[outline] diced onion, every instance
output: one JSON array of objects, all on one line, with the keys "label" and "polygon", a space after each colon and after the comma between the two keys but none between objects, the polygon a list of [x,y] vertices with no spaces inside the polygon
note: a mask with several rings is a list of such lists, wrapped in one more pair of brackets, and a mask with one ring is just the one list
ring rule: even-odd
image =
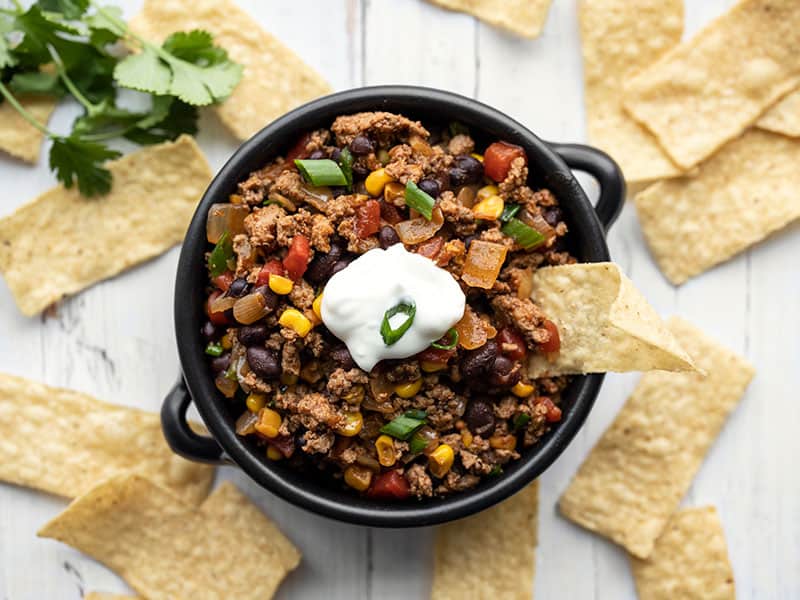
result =
[{"label": "diced onion", "polygon": [[233,307],[236,302],[236,298],[221,295],[211,302],[209,308],[211,313],[218,313],[223,312]]},{"label": "diced onion", "polygon": [[484,345],[488,338],[484,323],[484,321],[467,304],[463,317],[455,324],[454,328],[458,334],[458,342],[459,346],[465,349],[470,350],[478,348]]},{"label": "diced onion", "polygon": [[254,413],[247,410],[238,418],[235,424],[235,430],[237,434],[243,436],[255,433],[255,425],[258,420],[258,413]]},{"label": "diced onion", "polygon": [[281,194],[274,192],[269,192],[267,203],[271,203],[276,204],[280,206],[290,212],[295,212],[297,209],[296,205],[290,200]]},{"label": "diced onion", "polygon": [[526,210],[518,212],[517,218],[534,229],[541,234],[548,240],[556,235],[555,229],[550,225],[549,225],[541,214],[537,214],[533,215]]},{"label": "diced onion", "polygon": [[250,212],[249,207],[245,205],[225,203],[213,204],[209,210],[206,225],[208,242],[216,244],[225,232],[228,231],[231,239],[236,235],[245,232],[244,225],[244,221]]},{"label": "diced onion", "polygon": [[432,219],[429,221],[423,217],[402,221],[394,226],[399,237],[404,244],[412,245],[420,243],[431,238],[440,230],[444,223],[444,219],[440,208],[437,205],[432,212]]},{"label": "diced onion", "polygon": [[240,323],[247,325],[254,323],[268,314],[265,297],[261,293],[255,292],[243,297],[237,300],[233,306],[234,318]]}]

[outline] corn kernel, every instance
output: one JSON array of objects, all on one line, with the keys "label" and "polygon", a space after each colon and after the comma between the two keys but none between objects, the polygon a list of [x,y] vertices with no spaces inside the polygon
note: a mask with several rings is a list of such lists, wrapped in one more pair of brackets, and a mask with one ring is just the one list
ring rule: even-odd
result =
[{"label": "corn kernel", "polygon": [[389,436],[384,434],[378,437],[375,444],[380,464],[385,467],[390,467],[394,465],[396,458],[393,439]]},{"label": "corn kernel", "polygon": [[321,306],[323,297],[323,293],[320,293],[315,299],[312,304],[312,309],[314,313],[320,320],[322,319],[321,314]]},{"label": "corn kernel", "polygon": [[395,180],[385,172],[385,169],[381,168],[370,173],[365,180],[365,186],[367,191],[371,196],[376,197],[380,196],[382,193],[386,184]]},{"label": "corn kernel", "polygon": [[345,470],[344,475],[345,484],[358,491],[365,491],[368,489],[372,479],[372,472],[368,469],[364,467],[352,465]]},{"label": "corn kernel", "polygon": [[344,424],[334,430],[340,435],[347,437],[352,437],[358,434],[362,430],[363,424],[363,415],[359,412],[350,412],[345,415],[345,420]]},{"label": "corn kernel", "polygon": [[414,396],[418,393],[421,388],[422,382],[421,378],[414,381],[401,384],[394,387],[394,392],[402,398],[410,398]]},{"label": "corn kernel", "polygon": [[495,185],[487,185],[482,187],[477,191],[476,196],[476,200],[479,202],[485,200],[490,197],[499,194],[499,188]]},{"label": "corn kernel", "polygon": [[454,452],[452,447],[447,444],[440,444],[429,456],[429,462],[428,466],[431,473],[438,478],[444,477],[451,468],[454,461]]},{"label": "corn kernel", "polygon": [[472,207],[472,210],[476,219],[491,220],[496,220],[502,214],[504,207],[504,200],[498,195],[493,195],[486,199],[479,202]]},{"label": "corn kernel", "polygon": [[482,163],[484,162],[484,157],[482,154],[476,153],[472,153],[469,155],[473,158],[474,158]]},{"label": "corn kernel", "polygon": [[489,440],[490,447],[497,449],[514,450],[516,446],[517,440],[515,436],[510,434],[508,435],[498,435],[492,436]]},{"label": "corn kernel", "polygon": [[287,295],[292,291],[294,283],[291,279],[275,274],[270,274],[268,281],[269,288],[275,293],[279,295]]},{"label": "corn kernel", "polygon": [[253,413],[258,413],[265,406],[266,402],[266,395],[257,393],[252,393],[248,395],[246,401],[246,405],[249,411]]},{"label": "corn kernel", "polygon": [[391,204],[395,204],[395,200],[399,198],[404,198],[405,194],[405,186],[398,182],[391,182],[386,184],[383,193],[385,201]]},{"label": "corn kernel", "polygon": [[279,324],[295,331],[299,336],[304,338],[310,332],[312,325],[309,319],[302,313],[296,309],[292,308],[287,308],[281,315],[279,319]]},{"label": "corn kernel", "polygon": [[340,397],[347,403],[350,404],[360,404],[363,400],[365,396],[365,389],[363,385],[355,385],[352,387]]},{"label": "corn kernel", "polygon": [[443,370],[448,367],[447,363],[428,361],[420,361],[420,367],[423,371],[427,373],[431,373]]},{"label": "corn kernel", "polygon": [[512,387],[511,391],[515,395],[521,398],[529,397],[534,391],[534,387],[527,383],[520,381]]},{"label": "corn kernel", "polygon": [[470,447],[473,441],[473,434],[466,428],[461,431],[462,444],[467,448]]},{"label": "corn kernel", "polygon": [[285,372],[280,375],[280,379],[281,383],[288,386],[296,384],[298,380],[298,376],[294,374],[286,373]]},{"label": "corn kernel", "polygon": [[229,350],[232,348],[232,337],[230,333],[225,333],[220,340],[220,344],[224,350]]},{"label": "corn kernel", "polygon": [[269,408],[262,408],[259,413],[258,420],[255,425],[256,430],[267,438],[274,438],[278,436],[278,431],[281,425],[281,415],[276,411]]},{"label": "corn kernel", "polygon": [[282,453],[278,449],[273,446],[269,445],[267,448],[267,458],[271,460],[276,461],[280,460],[284,458]]}]

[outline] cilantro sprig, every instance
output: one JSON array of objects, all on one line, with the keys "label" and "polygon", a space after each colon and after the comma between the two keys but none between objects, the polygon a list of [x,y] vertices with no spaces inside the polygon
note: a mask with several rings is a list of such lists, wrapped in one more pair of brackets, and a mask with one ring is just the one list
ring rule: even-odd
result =
[{"label": "cilantro sprig", "polygon": [[[49,163],[57,178],[67,187],[77,186],[81,194],[87,197],[107,193],[112,186],[112,176],[103,163],[121,155],[107,144],[121,138],[143,146],[173,139],[184,133],[196,134],[198,116],[197,107],[223,101],[241,80],[242,67],[229,59],[226,51],[214,45],[212,34],[200,30],[173,33],[160,45],[147,40],[129,30],[117,7],[99,6],[92,0],[38,0],[27,9],[13,0],[14,9],[0,8],[0,101],[6,101],[28,121],[52,141]],[[76,118],[69,133],[59,135],[37,120],[16,100],[15,94],[38,94],[58,98],[71,97],[82,107],[83,113]],[[144,108],[135,110],[119,105],[118,94],[124,89],[139,91]]]}]

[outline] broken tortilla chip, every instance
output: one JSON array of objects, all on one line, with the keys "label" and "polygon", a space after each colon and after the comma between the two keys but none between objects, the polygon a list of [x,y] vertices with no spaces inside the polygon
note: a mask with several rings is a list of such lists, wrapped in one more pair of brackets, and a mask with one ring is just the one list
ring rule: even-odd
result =
[{"label": "broken tortilla chip", "polygon": [[656,543],[654,550],[646,561],[631,557],[631,564],[639,600],[673,600],[677,598],[711,600],[735,600],[735,583],[724,534],[717,511],[714,507],[684,509],[674,514]]},{"label": "broken tortilla chip", "polygon": [[460,600],[466,598],[517,600],[530,600],[533,590],[538,522],[538,481],[534,481],[515,495],[495,506],[476,515],[438,527],[436,533],[434,573],[431,600]]},{"label": "broken tortilla chip", "polygon": [[[24,119],[6,100],[0,103],[0,149],[17,158],[29,163],[37,163],[44,135]],[[52,97],[28,95],[18,98],[21,105],[40,123],[47,124],[57,104],[56,100]]]},{"label": "broken tortilla chip", "polygon": [[586,263],[542,268],[534,272],[532,299],[559,328],[561,351],[553,358],[538,354],[530,358],[529,373],[532,378],[568,374],[660,370],[677,371],[695,369],[691,357],[684,351],[658,315],[615,263]]},{"label": "broken tortilla chip", "polygon": [[236,490],[228,486],[214,492],[200,509],[183,503],[165,489],[138,475],[123,475],[107,480],[77,499],[39,531],[38,536],[57,539],[93,557],[115,571],[134,589],[149,600],[193,600],[223,598],[242,600],[271,598],[284,577],[299,563],[300,554],[271,521]]},{"label": "broken tortilla chip", "polygon": [[68,498],[74,498],[86,492],[100,481],[121,472],[136,471],[171,489],[189,503],[198,504],[205,499],[213,480],[215,468],[186,460],[172,453],[163,437],[159,415],[127,407],[112,405],[76,391],[50,387],[37,382],[0,373],[0,453],[4,457],[0,464],[0,480],[37,489]]},{"label": "broken tortilla chip", "polygon": [[644,374],[631,396],[585,460],[559,502],[561,512],[568,519],[621,545],[637,558],[649,558],[656,541],[690,485],[705,456],[729,415],[739,402],[755,371],[747,361],[710,339],[686,321],[674,317],[667,325],[706,374],[656,371]]},{"label": "broken tortilla chip", "polygon": [[88,592],[83,598],[83,600],[142,600],[136,596],[99,592]]},{"label": "broken tortilla chip", "polygon": [[800,137],[800,90],[796,90],[785,97],[764,114],[757,122],[757,126],[762,129],[791,137]]},{"label": "broken tortilla chip", "polygon": [[265,31],[249,15],[230,0],[194,0],[188,4],[183,0],[145,0],[143,10],[128,23],[131,30],[149,39],[162,40],[174,32],[201,29],[213,34],[215,43],[227,50],[230,58],[245,67],[242,80],[223,103],[213,108],[225,126],[240,140],[247,139],[278,117],[301,104],[331,92],[331,88],[323,78],[277,39]]},{"label": "broken tortilla chip", "polygon": [[661,270],[670,281],[677,285],[739,253],[800,217],[800,169],[800,140],[754,129],[728,145],[704,164],[697,175],[659,182],[636,195],[635,203],[644,236]]},{"label": "broken tortilla chip", "polygon": [[627,182],[631,184],[678,176],[682,171],[671,161],[651,134],[624,111],[622,104],[624,82],[655,61],[680,42],[683,30],[683,0],[583,0],[580,5],[580,22],[585,84],[585,101],[590,142],[612,155],[622,169]]},{"label": "broken tortilla chip", "polygon": [[148,147],[106,164],[114,178],[111,192],[103,197],[89,199],[82,197],[76,188],[55,187],[0,221],[0,269],[20,309],[25,315],[32,316],[57,301],[162,253],[182,240],[198,202],[211,178],[208,163],[194,140],[188,136],[182,136],[176,141]]},{"label": "broken tortilla chip", "polygon": [[652,66],[628,82],[625,91],[624,107],[654,134],[672,159],[683,169],[689,169],[704,160],[755,122],[766,109],[800,84],[800,7],[797,0],[742,0],[689,41],[677,47]]},{"label": "broken tortilla chip", "polygon": [[544,26],[552,0],[428,0],[432,3],[446,9],[470,14],[491,25],[520,36],[533,39],[539,36]]}]

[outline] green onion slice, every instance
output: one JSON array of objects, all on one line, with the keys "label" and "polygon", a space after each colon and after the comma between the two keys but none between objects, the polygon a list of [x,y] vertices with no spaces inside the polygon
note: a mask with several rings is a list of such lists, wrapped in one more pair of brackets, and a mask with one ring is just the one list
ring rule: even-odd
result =
[{"label": "green onion slice", "polygon": [[214,357],[220,357],[223,353],[223,347],[218,343],[213,342],[209,342],[205,350],[205,354]]},{"label": "green onion slice", "polygon": [[500,217],[500,221],[507,222],[518,213],[521,208],[521,205],[510,204],[505,206],[503,211]]},{"label": "green onion slice", "polygon": [[412,435],[412,436],[409,442],[409,449],[412,454],[418,454],[422,452],[430,442],[417,433]]},{"label": "green onion slice", "polygon": [[449,339],[449,343],[445,344],[441,344],[437,342],[433,342],[431,345],[432,348],[443,350],[452,350],[457,346],[459,338],[458,332],[454,328],[450,328],[446,333],[445,336]]},{"label": "green onion slice", "polygon": [[221,236],[209,256],[208,265],[211,277],[216,277],[227,271],[229,267],[228,262],[233,259],[233,245],[228,232],[226,231]]},{"label": "green onion slice", "polygon": [[406,205],[422,214],[429,222],[432,218],[432,211],[435,204],[435,199],[420,189],[413,181],[408,180],[405,191],[405,201]]},{"label": "green onion slice", "polygon": [[345,178],[348,191],[352,188],[353,178],[353,174],[352,167],[354,159],[352,154],[346,146],[341,151],[338,163]]},{"label": "green onion slice", "polygon": [[516,431],[526,426],[531,419],[530,415],[526,413],[520,413],[514,417],[512,424],[513,426],[513,430]]},{"label": "green onion slice", "polygon": [[493,477],[501,475],[503,473],[503,469],[499,465],[495,465],[488,474],[488,475]]},{"label": "green onion slice", "polygon": [[505,234],[512,238],[524,249],[531,249],[543,243],[546,238],[540,233],[520,220],[512,217],[503,227],[501,231]]},{"label": "green onion slice", "polygon": [[380,429],[380,432],[404,441],[409,439],[415,433],[425,424],[426,415],[425,411],[417,411],[409,411],[402,415],[395,418]]},{"label": "green onion slice", "polygon": [[[414,304],[401,303],[385,312],[381,326],[380,332],[385,344],[390,346],[397,342],[406,332],[410,327],[414,319],[416,308]],[[393,316],[401,313],[407,316],[406,320],[395,329],[391,325],[390,320]]]},{"label": "green onion slice", "polygon": [[305,180],[315,186],[347,186],[348,182],[345,175],[337,163],[329,159],[320,159],[316,160],[308,159],[295,159],[294,163],[303,176]]}]

